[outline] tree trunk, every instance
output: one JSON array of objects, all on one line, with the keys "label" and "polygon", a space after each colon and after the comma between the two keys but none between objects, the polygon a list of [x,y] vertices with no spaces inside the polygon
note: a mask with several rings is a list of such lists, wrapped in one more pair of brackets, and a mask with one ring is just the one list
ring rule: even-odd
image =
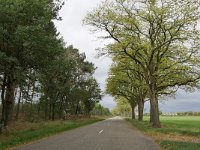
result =
[{"label": "tree trunk", "polygon": [[21,89],[22,94],[21,92],[22,96],[21,94],[21,114],[24,118],[24,113],[25,115],[24,110],[24,96],[23,89]]},{"label": "tree trunk", "polygon": [[64,95],[62,95],[60,103],[60,105],[59,109],[60,107],[59,112],[59,117],[60,119],[63,118],[63,110],[64,112],[63,107],[64,103],[63,105],[64,99]]},{"label": "tree trunk", "polygon": [[150,119],[152,122],[153,127],[158,128],[162,127],[161,126],[159,118],[159,114],[158,101],[156,93],[154,89],[155,88],[151,88],[150,93],[150,105],[151,109],[150,107],[151,112],[150,115]]},{"label": "tree trunk", "polygon": [[45,107],[44,105],[45,109],[45,120],[49,120],[47,119],[48,117],[48,108],[49,102],[48,104],[48,99],[45,95],[44,101],[45,99]]},{"label": "tree trunk", "polygon": [[79,105],[77,103],[75,110],[75,116],[78,116],[79,109]]},{"label": "tree trunk", "polygon": [[20,90],[18,100],[16,114],[15,119],[18,120],[20,107],[21,99],[22,94],[21,89],[20,87]]},{"label": "tree trunk", "polygon": [[31,106],[30,109],[30,113],[33,113],[33,101],[35,93],[35,85],[34,83],[31,96],[30,101]]},{"label": "tree trunk", "polygon": [[[149,123],[153,123],[152,118],[153,118],[151,108],[150,109],[150,113],[149,111],[150,115],[150,118]],[[151,106],[150,105],[150,107],[151,107]]]},{"label": "tree trunk", "polygon": [[135,116],[135,105],[133,105],[131,106],[132,110],[132,119],[133,119],[137,118]]},{"label": "tree trunk", "polygon": [[60,93],[58,92],[56,95],[54,102],[53,100],[52,109],[52,120],[55,120],[56,107],[56,103],[59,97]]},{"label": "tree trunk", "polygon": [[1,118],[0,122],[3,123],[5,119],[4,116],[5,118],[5,90],[7,77],[5,73],[4,76],[2,87],[1,94],[2,103],[2,107]]},{"label": "tree trunk", "polygon": [[52,120],[55,120],[55,104],[56,106],[55,101],[52,105]]},{"label": "tree trunk", "polygon": [[41,101],[39,101],[37,107],[37,113],[39,117],[40,115],[40,113]]},{"label": "tree trunk", "polygon": [[7,85],[5,100],[5,115],[4,126],[6,127],[11,120],[12,118],[12,114],[14,103],[15,89],[15,85],[12,77],[10,76],[12,75],[8,76]]},{"label": "tree trunk", "polygon": [[143,121],[143,115],[144,105],[144,101],[142,98],[140,101],[139,99],[138,106],[138,119],[139,121]]},{"label": "tree trunk", "polygon": [[50,101],[49,106],[49,110],[48,114],[49,116],[48,117],[50,121],[52,117],[51,113],[52,115],[52,109],[51,98]]}]

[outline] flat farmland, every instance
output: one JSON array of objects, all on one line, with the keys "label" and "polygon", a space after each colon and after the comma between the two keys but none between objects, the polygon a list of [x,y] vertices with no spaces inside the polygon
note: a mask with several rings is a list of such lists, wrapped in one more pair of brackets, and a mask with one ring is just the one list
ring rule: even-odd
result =
[{"label": "flat farmland", "polygon": [[132,123],[135,127],[142,131],[146,134],[155,139],[156,142],[160,144],[163,149],[171,150],[175,150],[179,149],[184,150],[193,150],[200,149],[200,117],[198,116],[161,116],[160,118],[162,126],[162,128],[157,128],[159,129],[152,128],[150,124],[149,123],[149,117],[145,116],[144,121],[140,122],[136,120],[134,120],[128,119],[128,121]]}]

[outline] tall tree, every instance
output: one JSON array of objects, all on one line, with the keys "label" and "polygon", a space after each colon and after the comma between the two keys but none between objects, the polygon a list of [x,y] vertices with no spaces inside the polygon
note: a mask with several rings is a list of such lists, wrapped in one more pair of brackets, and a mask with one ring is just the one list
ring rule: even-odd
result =
[{"label": "tall tree", "polygon": [[87,15],[84,22],[88,25],[92,25],[94,27],[94,31],[104,31],[108,34],[102,38],[113,39],[114,41],[106,46],[104,53],[115,55],[127,54],[133,62],[138,64],[145,74],[145,79],[148,90],[150,100],[151,112],[151,119],[154,127],[160,127],[158,99],[160,93],[166,90],[172,91],[178,87],[185,86],[183,85],[193,86],[199,81],[199,49],[200,45],[199,41],[200,35],[197,25],[199,18],[199,5],[200,1],[176,0],[147,0],[143,1],[119,0],[109,1],[104,2],[92,12]]},{"label": "tall tree", "polygon": [[12,110],[14,105],[15,95],[15,90],[20,79],[21,71],[25,74],[31,70],[36,70],[47,64],[57,53],[57,47],[61,45],[56,35],[56,30],[53,24],[52,20],[57,18],[56,14],[60,7],[58,3],[54,3],[47,0],[37,0],[33,1],[19,0],[10,0],[6,1],[2,0],[0,2],[0,59],[1,73],[3,77],[6,84],[1,85],[3,89],[2,98],[3,110],[2,119],[1,119],[6,127],[8,123],[12,116]]},{"label": "tall tree", "polygon": [[[137,119],[142,120],[143,118],[143,113],[144,103],[147,93],[147,87],[145,86],[145,82],[142,76],[142,72],[140,72],[138,66],[130,61],[129,60],[128,62],[126,57],[121,58],[117,57],[119,58],[112,59],[116,61],[114,62],[112,66],[110,72],[109,77],[107,81],[107,92],[112,95],[118,97],[118,96],[126,98],[131,106],[133,114],[135,110],[135,108],[138,104],[138,110],[139,118]],[[131,116],[134,118],[134,114]]]},{"label": "tall tree", "polygon": [[93,108],[96,102],[101,101],[101,91],[97,82],[92,76],[95,70],[95,68],[93,64],[85,60],[86,59],[85,54],[79,53],[78,49],[73,48],[73,45],[63,49],[63,53],[53,61],[42,71],[41,70],[41,75],[40,79],[42,96],[41,98],[42,106],[45,111],[45,118],[48,119],[54,120],[56,115],[61,118],[63,117],[63,113],[71,115],[77,115],[81,113],[87,112],[88,115]]}]

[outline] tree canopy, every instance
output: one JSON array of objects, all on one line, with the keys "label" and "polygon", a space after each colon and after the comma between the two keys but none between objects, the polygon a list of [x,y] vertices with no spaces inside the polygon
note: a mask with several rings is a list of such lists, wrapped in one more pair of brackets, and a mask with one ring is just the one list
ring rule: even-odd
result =
[{"label": "tree canopy", "polygon": [[93,27],[93,31],[103,31],[107,35],[100,37],[106,39],[112,39],[113,41],[104,48],[102,53],[108,54],[112,56],[121,56],[125,55],[128,56],[127,61],[131,61],[136,64],[143,73],[142,76],[148,88],[148,96],[150,100],[151,108],[151,120],[154,127],[160,127],[158,103],[158,98],[163,94],[168,94],[176,92],[177,88],[186,86],[195,87],[199,81],[199,52],[200,42],[199,44],[200,33],[198,27],[197,28],[199,17],[199,1],[177,0],[146,0],[142,1],[138,0],[133,1],[131,0],[110,0],[102,2],[100,6],[86,16],[84,23]]},{"label": "tree canopy", "polygon": [[63,19],[59,15],[59,11],[63,5],[64,0],[36,0],[32,1],[22,0],[0,0],[0,86],[1,100],[0,107],[2,111],[0,116],[1,124],[6,127],[13,119],[23,118],[32,121],[39,119],[53,120],[56,119],[63,119],[68,116],[89,115],[97,103],[101,100],[102,94],[99,85],[93,75],[96,69],[93,63],[87,61],[84,53],[80,53],[79,50],[71,46],[67,46],[54,25],[54,21]]}]

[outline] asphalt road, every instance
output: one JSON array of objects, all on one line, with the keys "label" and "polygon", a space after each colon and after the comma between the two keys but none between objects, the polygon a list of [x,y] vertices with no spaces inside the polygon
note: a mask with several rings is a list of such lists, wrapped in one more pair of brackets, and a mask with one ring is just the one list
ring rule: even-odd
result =
[{"label": "asphalt road", "polygon": [[118,117],[113,118],[109,119],[94,124],[76,129],[59,134],[39,141],[16,148],[15,150],[158,150],[160,149],[158,145],[154,143],[154,141],[148,137],[147,137],[135,129],[129,124],[125,121]]}]

